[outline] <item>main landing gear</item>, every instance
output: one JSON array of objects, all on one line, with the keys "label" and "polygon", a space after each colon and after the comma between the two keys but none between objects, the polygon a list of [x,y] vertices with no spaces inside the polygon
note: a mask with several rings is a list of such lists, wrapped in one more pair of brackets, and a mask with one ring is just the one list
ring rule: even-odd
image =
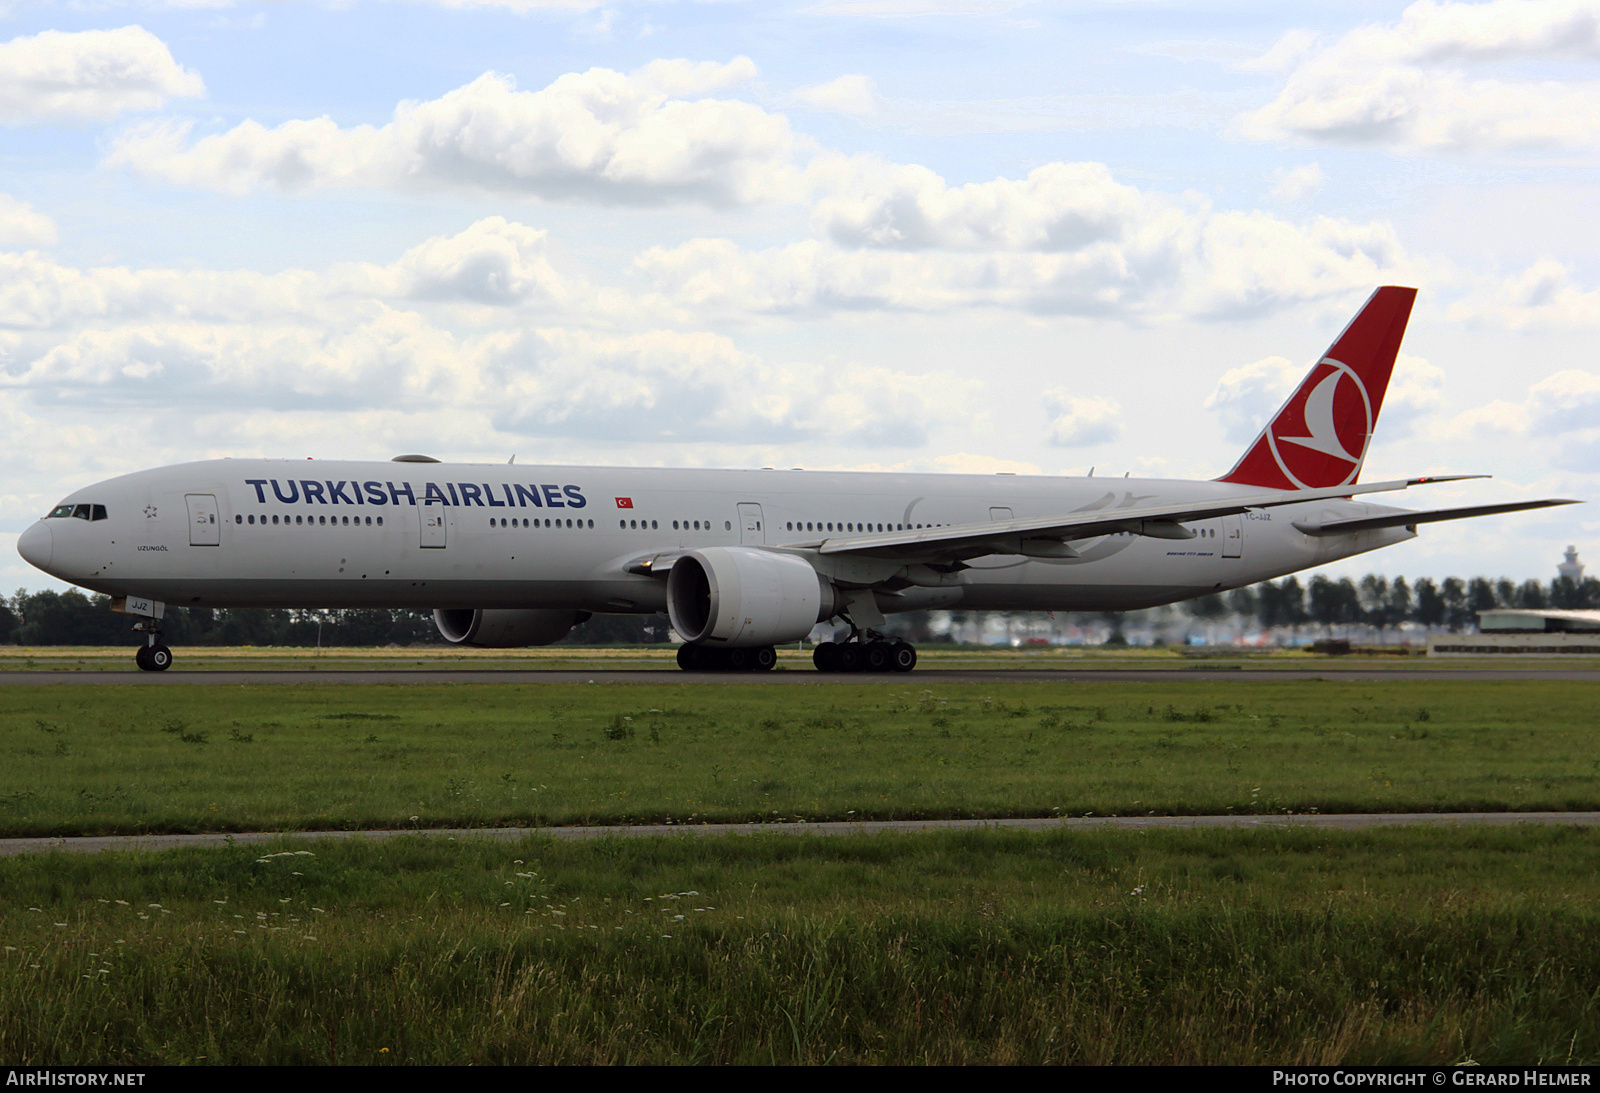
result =
[{"label": "main landing gear", "polygon": [[678,648],[677,661],[680,668],[686,671],[771,671],[776,663],[776,653],[773,646],[725,649],[713,648],[697,644],[684,644]]},{"label": "main landing gear", "polygon": [[139,669],[146,671],[165,671],[171,666],[173,658],[171,649],[160,641],[160,625],[157,619],[143,619],[134,625],[135,630],[143,633],[146,638],[146,644],[139,647],[136,653],[135,660]]},{"label": "main landing gear", "polygon": [[890,641],[874,635],[868,635],[869,640],[856,640],[839,643],[825,642],[817,646],[813,654],[813,662],[819,672],[910,672],[918,662],[915,647],[903,641]]}]

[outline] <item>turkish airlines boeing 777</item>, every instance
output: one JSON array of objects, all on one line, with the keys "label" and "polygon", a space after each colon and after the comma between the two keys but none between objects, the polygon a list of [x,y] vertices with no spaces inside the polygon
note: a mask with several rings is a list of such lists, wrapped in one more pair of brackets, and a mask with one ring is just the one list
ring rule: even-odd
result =
[{"label": "turkish airlines boeing 777", "polygon": [[1421,523],[1573,503],[1562,498],[1428,511],[1403,511],[1356,499],[1443,479],[1423,478],[1356,484],[1415,296],[1413,288],[1379,288],[1232,469],[1216,481],[455,464],[410,454],[385,463],[222,459],[127,474],[74,492],[21,535],[17,549],[27,561],[56,577],[113,597],[113,609],[137,616],[139,667],[163,671],[172,661],[159,633],[166,607],[433,607],[438,628],[449,642],[497,648],[555,643],[592,612],[667,613],[683,643],[678,660],[685,669],[769,669],[776,644],[799,641],[820,621],[842,619],[851,627],[848,641],[818,645],[813,659],[822,671],[911,670],[916,650],[880,634],[887,614],[930,608],[1009,610],[1120,610],[1150,607],[1250,584],[1410,539]]}]

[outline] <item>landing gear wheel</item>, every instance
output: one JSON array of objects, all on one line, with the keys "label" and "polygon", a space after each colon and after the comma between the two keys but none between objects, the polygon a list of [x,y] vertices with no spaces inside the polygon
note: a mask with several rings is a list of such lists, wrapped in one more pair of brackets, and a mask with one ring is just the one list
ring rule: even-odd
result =
[{"label": "landing gear wheel", "polygon": [[136,654],[136,664],[141,670],[158,672],[167,670],[172,664],[172,653],[169,647],[158,643],[153,645],[140,647]]},{"label": "landing gear wheel", "polygon": [[699,646],[684,644],[679,646],[676,657],[679,668],[685,671],[697,671],[703,668],[701,661]]},{"label": "landing gear wheel", "polygon": [[910,644],[902,642],[897,642],[890,648],[890,670],[897,672],[909,672],[914,669],[917,662],[917,654],[915,648]]},{"label": "landing gear wheel", "polygon": [[837,644],[834,659],[834,670],[847,673],[860,671],[863,666],[862,646],[855,642]]},{"label": "landing gear wheel", "polygon": [[862,666],[861,670],[871,672],[883,672],[889,670],[891,662],[891,648],[888,642],[882,641],[874,641],[865,645],[862,649]]},{"label": "landing gear wheel", "polygon": [[832,672],[837,670],[836,658],[839,647],[836,643],[830,641],[818,644],[813,653],[813,662],[818,672]]},{"label": "landing gear wheel", "polygon": [[754,671],[771,671],[776,665],[776,652],[774,647],[768,646],[758,648],[751,651],[751,658],[750,669]]},{"label": "landing gear wheel", "polygon": [[723,651],[724,665],[728,670],[737,671],[744,671],[753,668],[753,650],[741,648],[735,648]]}]

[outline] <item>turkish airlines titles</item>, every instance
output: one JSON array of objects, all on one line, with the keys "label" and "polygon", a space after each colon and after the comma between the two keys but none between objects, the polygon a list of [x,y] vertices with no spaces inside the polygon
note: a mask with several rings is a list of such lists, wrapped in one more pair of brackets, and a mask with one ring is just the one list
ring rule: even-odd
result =
[{"label": "turkish airlines titles", "polygon": [[541,484],[537,485],[499,484],[505,500],[497,499],[495,487],[488,483],[424,483],[420,498],[411,483],[386,481],[302,480],[252,479],[244,482],[254,490],[259,503],[268,504],[268,490],[282,504],[382,505],[407,503],[411,505],[475,506],[490,508],[585,508],[588,502],[577,485]]}]

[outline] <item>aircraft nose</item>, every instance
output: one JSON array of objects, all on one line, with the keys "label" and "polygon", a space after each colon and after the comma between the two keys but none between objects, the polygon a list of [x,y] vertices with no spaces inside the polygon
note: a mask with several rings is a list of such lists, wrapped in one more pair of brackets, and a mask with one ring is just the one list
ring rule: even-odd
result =
[{"label": "aircraft nose", "polygon": [[53,551],[53,536],[50,528],[44,521],[35,523],[23,532],[17,541],[17,549],[22,558],[39,569],[48,571]]}]

